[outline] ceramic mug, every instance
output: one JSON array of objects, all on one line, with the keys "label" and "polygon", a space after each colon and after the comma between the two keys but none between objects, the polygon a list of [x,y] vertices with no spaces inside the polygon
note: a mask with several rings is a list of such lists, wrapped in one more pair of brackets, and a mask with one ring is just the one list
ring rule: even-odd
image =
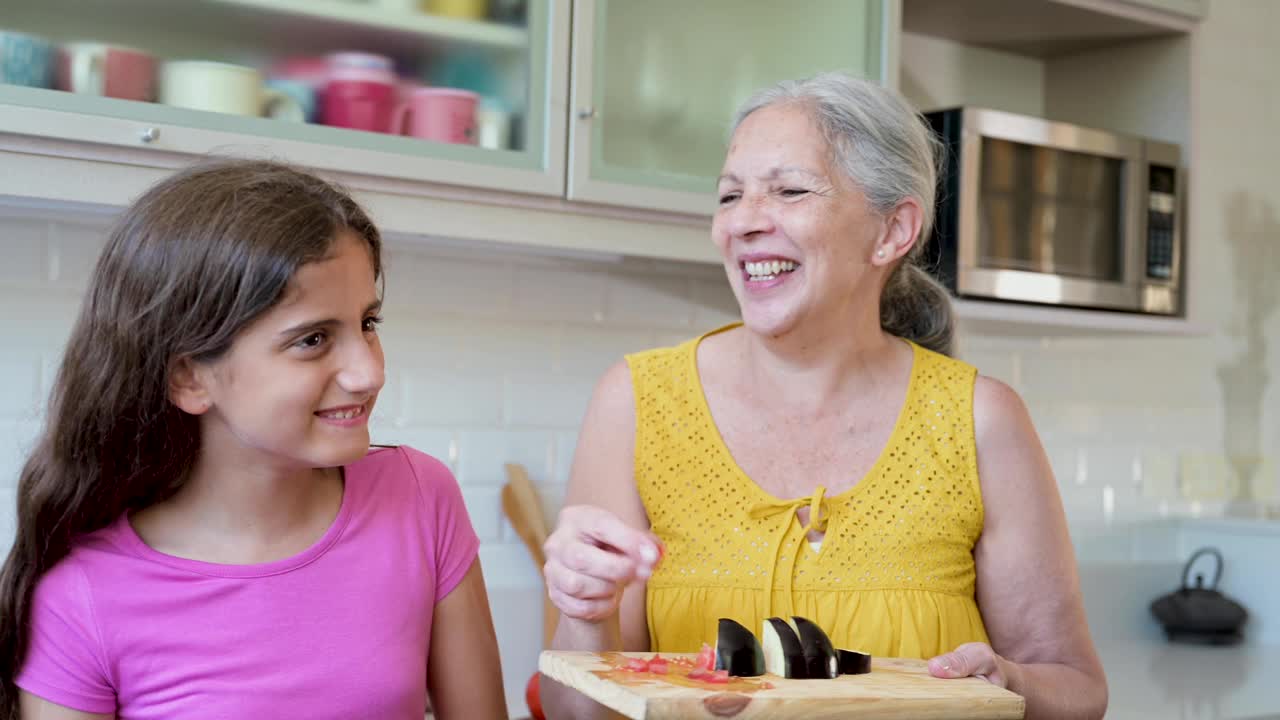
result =
[{"label": "ceramic mug", "polygon": [[500,107],[486,107],[482,106],[476,111],[477,143],[480,147],[491,149],[506,149],[510,146],[511,124],[511,114]]},{"label": "ceramic mug", "polygon": [[424,8],[427,12],[436,15],[460,19],[481,20],[487,16],[488,10],[488,0],[423,0]]},{"label": "ceramic mug", "polygon": [[32,35],[5,30],[0,30],[0,83],[42,88],[52,88],[56,52],[54,44],[42,38]]},{"label": "ceramic mug", "polygon": [[57,67],[57,88],[71,92],[148,102],[155,100],[155,79],[157,62],[154,56],[138,49],[95,43],[71,43],[63,46],[59,53]]},{"label": "ceramic mug", "polygon": [[283,93],[296,101],[302,110],[304,122],[316,122],[318,115],[318,105],[317,92],[311,84],[304,81],[285,78],[273,78],[265,82],[268,88]]},{"label": "ceramic mug", "polygon": [[199,110],[256,117],[268,117],[299,122],[304,121],[304,111],[297,101],[282,92],[265,87],[262,76],[255,68],[208,61],[173,61],[164,63],[161,74],[160,101],[165,104]]},{"label": "ceramic mug", "polygon": [[409,100],[396,109],[392,132],[399,135],[406,135],[439,142],[461,144],[475,144],[477,139],[476,124],[476,109],[479,97],[475,92],[451,88],[423,87],[413,91]]},{"label": "ceramic mug", "polygon": [[392,132],[393,120],[397,103],[397,81],[395,75],[388,70],[356,67],[338,67],[333,70],[325,88],[322,115],[325,125],[383,133]]}]

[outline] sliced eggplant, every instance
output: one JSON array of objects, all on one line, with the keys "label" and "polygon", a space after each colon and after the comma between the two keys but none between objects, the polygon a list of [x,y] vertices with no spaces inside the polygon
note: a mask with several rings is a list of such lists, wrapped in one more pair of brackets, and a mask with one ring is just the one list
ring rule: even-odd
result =
[{"label": "sliced eggplant", "polygon": [[804,653],[799,638],[789,624],[780,618],[774,617],[763,621],[762,638],[766,671],[784,678],[803,679],[808,677]]},{"label": "sliced eggplant", "polygon": [[732,619],[720,618],[718,626],[715,670],[727,670],[729,675],[740,677],[753,677],[763,675],[765,671],[764,653],[759,642],[753,633]]},{"label": "sliced eggplant", "polygon": [[838,666],[840,674],[845,675],[851,675],[866,674],[871,672],[871,655],[862,652],[840,649],[838,652]]},{"label": "sliced eggplant", "polygon": [[838,660],[834,647],[825,632],[816,624],[803,617],[792,616],[792,621],[802,648],[806,666],[806,677],[813,679],[834,679],[839,675]]}]

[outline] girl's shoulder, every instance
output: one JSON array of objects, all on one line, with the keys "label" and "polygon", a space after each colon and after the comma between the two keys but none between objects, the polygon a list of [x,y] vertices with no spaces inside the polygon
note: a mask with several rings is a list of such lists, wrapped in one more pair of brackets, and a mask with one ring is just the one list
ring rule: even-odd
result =
[{"label": "girl's shoulder", "polygon": [[429,502],[461,496],[456,479],[447,465],[435,457],[407,445],[372,447],[365,457],[345,468],[349,486],[386,497],[400,493],[414,493]]}]

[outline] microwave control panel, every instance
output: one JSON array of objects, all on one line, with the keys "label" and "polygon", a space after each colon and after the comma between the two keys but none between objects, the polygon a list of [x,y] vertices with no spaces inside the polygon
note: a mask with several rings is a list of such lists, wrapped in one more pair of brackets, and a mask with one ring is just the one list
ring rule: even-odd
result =
[{"label": "microwave control panel", "polygon": [[1152,165],[1149,169],[1146,258],[1146,274],[1149,279],[1166,280],[1173,279],[1175,245],[1176,213],[1176,168]]}]

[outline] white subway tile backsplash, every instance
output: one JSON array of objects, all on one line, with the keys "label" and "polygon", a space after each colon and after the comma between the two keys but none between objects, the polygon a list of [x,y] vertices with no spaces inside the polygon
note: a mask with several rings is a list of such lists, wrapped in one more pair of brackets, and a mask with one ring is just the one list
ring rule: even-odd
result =
[{"label": "white subway tile backsplash", "polygon": [[523,465],[533,481],[545,480],[553,474],[553,454],[554,434],[546,430],[489,429],[485,430],[463,430],[459,432],[459,479],[466,484],[502,486],[506,481],[505,463],[515,463]]},{"label": "white subway tile backsplash", "polygon": [[560,371],[569,376],[598,378],[610,367],[623,359],[626,354],[654,347],[653,333],[639,330],[616,329],[612,327],[593,327],[577,325],[565,326],[561,336]]},{"label": "white subway tile backsplash", "polygon": [[4,229],[0,231],[0,239],[4,248],[4,262],[0,264],[0,293],[5,287],[20,288],[39,286],[47,282],[49,273],[48,264],[49,246],[47,241],[49,221],[38,218],[14,218],[2,220]]},{"label": "white subway tile backsplash", "polygon": [[406,370],[402,372],[404,394],[401,415],[407,423],[462,425],[499,425],[503,418],[503,379],[487,375],[464,375],[460,372],[434,371],[412,373]]},{"label": "white subway tile backsplash", "polygon": [[648,327],[686,328],[691,326],[693,312],[691,279],[682,275],[664,275],[653,272],[643,273],[619,273],[608,275],[606,310],[605,314],[607,322]]},{"label": "white subway tile backsplash", "polygon": [[54,286],[74,290],[79,290],[86,287],[96,264],[96,260],[106,242],[108,227],[104,224],[83,224],[68,222],[55,222],[49,228],[49,280]]},{"label": "white subway tile backsplash", "polygon": [[[529,603],[540,603],[542,585],[541,569],[536,566],[527,549],[519,543],[488,543],[481,546],[480,557],[488,588],[493,589],[514,589],[531,591],[529,595]],[[539,634],[541,629],[539,622]]]},{"label": "white subway tile backsplash", "polygon": [[555,459],[556,457],[554,480],[559,483],[568,484],[573,457],[576,449],[577,437],[577,431],[561,431],[556,434],[555,449]]},{"label": "white subway tile backsplash", "polygon": [[41,366],[38,357],[34,357],[29,354],[17,357],[8,357],[4,354],[0,354],[0,418],[20,420],[34,418],[41,413],[40,401],[44,398],[41,392]]},{"label": "white subway tile backsplash", "polygon": [[513,374],[509,380],[506,415],[508,424],[516,426],[548,427],[565,429],[578,427],[582,420],[597,378],[580,378],[570,379]]},{"label": "white subway tile backsplash", "polygon": [[[14,541],[16,530],[16,486],[12,486],[7,483],[0,483],[0,557],[6,556]],[[0,463],[4,458],[0,457]]]},{"label": "white subway tile backsplash", "polygon": [[599,271],[568,271],[551,269],[540,264],[527,267],[518,267],[515,273],[515,285],[513,313],[518,316],[545,320],[590,323],[602,323],[605,319],[604,304],[607,275]]},{"label": "white subway tile backsplash", "polygon": [[502,527],[505,523],[501,516],[500,487],[484,487],[462,486],[462,493],[473,527],[482,543],[492,543],[500,540],[502,536]]},{"label": "white subway tile backsplash", "polygon": [[512,370],[533,373],[550,373],[555,371],[559,364],[562,328],[558,324],[540,323],[519,323],[507,321],[475,321],[468,324],[466,335],[459,350],[458,366],[473,372],[486,372],[499,376]]},{"label": "white subway tile backsplash", "polygon": [[692,324],[696,334],[740,321],[741,315],[734,296],[725,276],[719,275],[695,282],[692,289],[694,308]]},{"label": "white subway tile backsplash", "polygon": [[[499,255],[392,241],[386,246],[387,294],[381,335],[387,359],[387,381],[370,425],[376,443],[411,445],[440,459],[457,475],[472,522],[482,539],[481,555],[502,645],[504,670],[532,673],[540,641],[540,572],[502,515],[500,499],[504,462],[524,463],[537,486],[550,522],[563,502],[580,425],[598,376],[629,351],[672,345],[739,319],[736,302],[722,271],[713,267]],[[987,375],[1011,384],[1026,400],[1057,479],[1077,553],[1082,562],[1164,561],[1163,550],[1132,528],[1164,513],[1220,513],[1227,503],[1213,494],[1228,428],[1218,367],[1234,361],[1245,346],[1240,338],[1018,338],[965,334],[959,342],[960,355]],[[0,267],[0,323],[8,338],[0,357],[0,549],[12,540],[13,484],[39,427],[40,413],[104,235],[105,222],[6,216],[0,208],[0,241],[5,244],[6,264]],[[1280,446],[1280,383],[1272,380],[1263,401],[1259,443],[1267,451]],[[1275,352],[1269,357],[1271,378],[1280,378]],[[515,621],[514,608],[530,611]]]},{"label": "white subway tile backsplash", "polygon": [[42,428],[42,419],[30,420],[0,420],[0,487],[16,487],[21,470],[36,442],[38,434]]},{"label": "white subway tile backsplash", "polygon": [[456,431],[437,427],[406,425],[402,426],[378,424],[372,421],[370,425],[371,442],[380,445],[407,445],[423,452],[439,460],[449,467],[456,475],[458,458]]},{"label": "white subway tile backsplash", "polygon": [[434,256],[426,249],[389,246],[385,262],[386,282],[386,302],[388,306],[407,306],[404,311],[416,314],[458,314],[471,317],[478,316],[494,317],[507,315],[512,310],[512,286],[514,275],[511,264],[499,258],[488,261]]}]

